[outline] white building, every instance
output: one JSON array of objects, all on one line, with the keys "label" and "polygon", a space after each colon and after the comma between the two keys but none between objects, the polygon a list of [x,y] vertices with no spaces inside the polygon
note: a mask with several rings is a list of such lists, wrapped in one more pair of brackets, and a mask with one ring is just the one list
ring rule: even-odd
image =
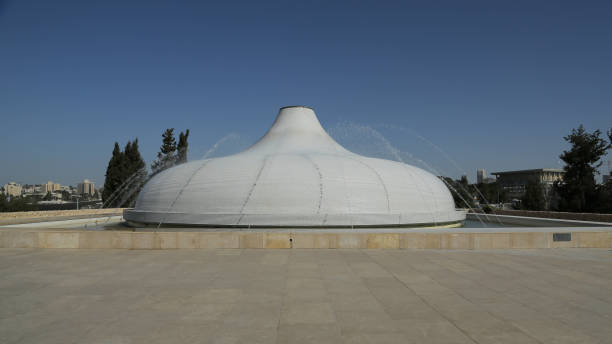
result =
[{"label": "white building", "polygon": [[30,195],[35,193],[36,192],[36,188],[35,185],[29,185],[27,184],[23,186],[23,194],[25,194]]},{"label": "white building", "polygon": [[313,110],[301,105],[281,109],[274,123],[265,136],[244,152],[226,157],[195,161],[177,166],[159,173],[146,184],[137,199],[135,209],[126,211],[123,216],[130,221],[140,223],[190,224],[212,226],[320,226],[324,227],[343,226],[415,226],[457,224],[465,219],[465,212],[456,210],[451,193],[441,180],[424,170],[398,162],[361,156],[348,151],[332,139],[321,126]]},{"label": "white building", "polygon": [[477,169],[477,182],[478,184],[483,183],[486,177],[486,173],[485,169]]},{"label": "white building", "polygon": [[77,187],[77,193],[80,195],[89,194],[87,195],[93,196],[95,193],[95,184],[87,179],[86,180],[85,178],[83,182],[78,184]]},{"label": "white building", "polygon": [[4,185],[4,192],[5,194],[13,197],[17,196],[21,196],[22,192],[22,187],[21,185],[14,182],[8,182],[10,183]]},{"label": "white building", "polygon": [[60,190],[61,186],[59,183],[55,183],[51,181],[46,182],[48,183],[42,185],[42,190],[45,194],[49,192],[53,193]]}]

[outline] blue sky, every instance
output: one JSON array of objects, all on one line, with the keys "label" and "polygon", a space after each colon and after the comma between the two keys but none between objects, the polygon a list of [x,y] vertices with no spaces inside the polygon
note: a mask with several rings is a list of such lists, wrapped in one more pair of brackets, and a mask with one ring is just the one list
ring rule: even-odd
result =
[{"label": "blue sky", "polygon": [[324,126],[350,148],[365,154],[390,157],[372,130],[379,132],[412,163],[420,162],[441,173],[457,177],[466,171],[472,181],[477,167],[489,171],[560,166],[558,156],[566,147],[562,138],[581,123],[589,130],[612,128],[612,2],[579,1],[423,1],[419,2],[365,1],[245,2],[163,1],[0,1],[0,182],[42,183],[50,180],[70,185],[88,177],[101,186],[115,140],[123,144],[138,136],[143,156],[149,165],[155,157],[164,128],[190,129],[190,159],[201,157],[216,141],[233,132],[240,138],[227,140],[215,154],[227,154],[240,150],[264,134],[281,106],[299,104],[313,106]]}]

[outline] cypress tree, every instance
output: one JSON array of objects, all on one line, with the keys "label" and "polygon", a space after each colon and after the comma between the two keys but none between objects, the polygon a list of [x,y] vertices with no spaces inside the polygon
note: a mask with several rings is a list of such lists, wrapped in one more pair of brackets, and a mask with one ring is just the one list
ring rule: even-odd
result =
[{"label": "cypress tree", "polygon": [[113,151],[112,156],[108,164],[102,197],[103,203],[106,207],[128,207],[133,206],[136,196],[144,184],[146,177],[146,165],[140,154],[138,144],[138,138],[132,142],[128,141],[122,152],[116,141]]},{"label": "cypress tree", "polygon": [[125,146],[123,151],[122,152],[120,162],[120,178],[122,182],[122,183],[128,179],[130,175],[130,164],[129,159],[127,155],[131,150],[132,145],[131,141],[128,141]]},{"label": "cypress tree", "polygon": [[125,153],[127,159],[128,167],[128,174],[131,175],[136,172],[145,169],[146,165],[139,151],[138,137],[132,143],[128,142],[128,145],[126,146]]},{"label": "cypress tree", "polygon": [[128,142],[124,150],[125,161],[124,182],[128,184],[124,186],[124,195],[121,196],[120,207],[130,207],[134,206],[135,200],[140,190],[145,182],[147,173],[146,169],[146,165],[139,152],[138,140],[137,138],[132,142]]},{"label": "cypress tree", "polygon": [[176,154],[177,146],[176,141],[173,133],[175,128],[166,129],[162,135],[163,141],[160,150],[157,155],[157,159],[152,163],[151,168],[152,176],[162,171],[175,165],[176,159]]},{"label": "cypress tree", "polygon": [[104,187],[102,196],[103,202],[108,208],[113,206],[112,202],[107,204],[113,196],[113,194],[121,184],[122,176],[122,172],[121,167],[123,158],[123,154],[119,146],[118,142],[115,142],[113,151],[106,170]]},{"label": "cypress tree", "polygon": [[188,140],[189,133],[189,129],[187,129],[184,134],[182,131],[179,135],[179,139],[177,147],[177,153],[176,164],[181,164],[187,162]]}]

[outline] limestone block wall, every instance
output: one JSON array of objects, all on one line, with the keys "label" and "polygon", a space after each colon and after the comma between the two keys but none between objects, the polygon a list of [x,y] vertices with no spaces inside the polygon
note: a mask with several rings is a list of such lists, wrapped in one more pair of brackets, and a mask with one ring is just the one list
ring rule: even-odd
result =
[{"label": "limestone block wall", "polygon": [[470,250],[491,249],[570,248],[612,248],[612,231],[573,232],[568,241],[554,241],[552,232],[473,233],[368,233],[332,232],[319,233],[307,232],[141,232],[115,231],[54,231],[0,230],[0,248],[101,249],[219,249],[394,249],[466,249]]},{"label": "limestone block wall", "polygon": [[54,217],[86,216],[89,215],[98,215],[102,216],[109,215],[122,215],[124,208],[104,208],[102,209],[94,209],[72,210],[64,210],[42,211],[14,212],[0,212],[0,220],[9,219],[43,218]]},{"label": "limestone block wall", "polygon": [[572,220],[583,221],[606,222],[612,222],[612,214],[586,213],[555,212],[549,211],[539,211],[517,210],[495,210],[493,213],[497,215],[507,215],[518,216],[531,217],[546,218],[557,219]]}]

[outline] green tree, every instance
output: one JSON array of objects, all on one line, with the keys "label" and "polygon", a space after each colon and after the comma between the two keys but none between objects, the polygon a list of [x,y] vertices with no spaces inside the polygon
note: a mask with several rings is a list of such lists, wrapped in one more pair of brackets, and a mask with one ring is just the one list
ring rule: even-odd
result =
[{"label": "green tree", "polygon": [[70,201],[71,197],[70,191],[69,193],[67,190],[62,190],[61,193],[62,196],[61,197],[63,201]]},{"label": "green tree", "polygon": [[49,190],[43,198],[44,201],[50,201],[54,198],[53,197],[50,191]]},{"label": "green tree", "polygon": [[[559,208],[564,211],[581,212],[585,212],[594,211],[598,208],[597,203],[599,197],[595,177],[597,170],[601,165],[600,159],[612,145],[606,139],[601,137],[601,130],[596,130],[592,133],[587,132],[581,124],[577,129],[573,129],[570,135],[563,138],[571,144],[571,148],[559,156],[565,163],[564,168],[565,172],[562,183],[556,183],[555,187],[559,197]],[[612,142],[612,130],[607,133]]]},{"label": "green tree", "polygon": [[507,195],[506,191],[496,182],[491,183],[481,183],[472,185],[473,187],[473,193],[479,197],[481,204],[486,203],[495,203],[502,202],[506,201]]},{"label": "green tree", "polygon": [[176,159],[176,155],[177,145],[176,141],[174,137],[174,128],[168,128],[162,135],[162,145],[157,155],[157,159],[152,163],[151,168],[151,174],[154,175],[166,169],[171,167],[175,165]]},{"label": "green tree", "polygon": [[5,192],[0,192],[0,212],[4,212],[8,211],[8,201],[7,196],[3,193]]},{"label": "green tree", "polygon": [[135,199],[138,193],[144,184],[147,176],[146,165],[139,151],[138,138],[133,141],[128,141],[122,152],[119,145],[116,141],[113,152],[107,168],[105,183],[102,192],[102,199],[105,207],[130,207],[134,205]]},{"label": "green tree", "polygon": [[177,153],[176,164],[181,164],[187,162],[188,140],[189,133],[189,129],[187,129],[184,134],[182,131],[179,135],[179,140],[177,146]]},{"label": "green tree", "polygon": [[473,197],[468,190],[468,184],[467,177],[463,176],[460,180],[454,180],[448,177],[441,177],[443,181],[446,185],[450,191],[454,201],[455,207],[460,208],[471,208],[475,207]]},{"label": "green tree", "polygon": [[36,203],[32,203],[30,198],[24,197],[10,197],[4,194],[0,193],[0,212],[8,212],[27,211],[31,211],[38,210],[38,206]]},{"label": "green tree", "polygon": [[536,180],[530,180],[526,186],[526,190],[525,194],[521,200],[521,205],[523,209],[530,210],[536,210],[534,211],[544,210],[545,206],[544,189],[541,183]]},{"label": "green tree", "polygon": [[596,211],[600,213],[612,213],[612,180],[610,180],[606,183],[598,186],[598,199]]},{"label": "green tree", "polygon": [[125,157],[119,146],[118,142],[115,142],[113,151],[106,170],[104,187],[102,197],[103,202],[106,207],[116,207],[115,197],[115,193],[119,188],[123,182],[125,166]]},{"label": "green tree", "polygon": [[126,157],[127,161],[127,169],[126,174],[131,175],[146,168],[146,164],[139,151],[138,137],[132,142],[128,142],[125,148],[124,153]]},{"label": "green tree", "polygon": [[125,161],[125,169],[123,177],[123,188],[119,203],[119,207],[133,207],[137,196],[144,184],[147,176],[146,165],[139,151],[138,139],[137,138],[132,142],[128,142],[125,147],[124,151]]},{"label": "green tree", "polygon": [[[612,213],[612,178],[606,183],[604,183],[598,186],[597,192],[598,194],[598,200],[597,205],[595,211],[602,213]],[[607,135],[609,140],[610,148],[612,148],[612,128],[608,130]]]}]

